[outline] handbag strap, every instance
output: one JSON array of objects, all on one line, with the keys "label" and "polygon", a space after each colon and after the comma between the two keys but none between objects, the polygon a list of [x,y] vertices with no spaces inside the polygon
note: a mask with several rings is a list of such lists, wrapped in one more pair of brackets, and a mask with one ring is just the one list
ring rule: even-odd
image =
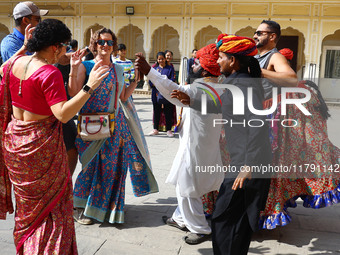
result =
[{"label": "handbag strap", "polygon": [[[99,133],[103,126],[104,121],[104,117],[103,116],[99,116],[100,127],[99,128],[96,132],[92,132],[92,134],[89,130],[88,132],[88,123],[91,122],[90,119],[91,118],[87,116],[85,119],[85,128],[86,132],[90,135],[94,135],[98,133]],[[97,122],[96,120],[95,122]]]}]

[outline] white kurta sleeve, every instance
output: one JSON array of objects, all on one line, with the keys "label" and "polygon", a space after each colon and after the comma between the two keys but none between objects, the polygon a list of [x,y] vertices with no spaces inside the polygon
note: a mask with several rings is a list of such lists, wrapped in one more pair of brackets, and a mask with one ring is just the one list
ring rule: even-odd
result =
[{"label": "white kurta sleeve", "polygon": [[188,105],[185,105],[181,103],[178,99],[173,98],[172,99],[170,94],[171,94],[173,90],[178,90],[183,92],[191,96],[190,86],[185,86],[179,85],[172,81],[172,80],[168,79],[166,75],[162,75],[153,68],[151,68],[147,77],[153,84],[162,95],[164,97],[171,103],[180,107],[188,107]]}]

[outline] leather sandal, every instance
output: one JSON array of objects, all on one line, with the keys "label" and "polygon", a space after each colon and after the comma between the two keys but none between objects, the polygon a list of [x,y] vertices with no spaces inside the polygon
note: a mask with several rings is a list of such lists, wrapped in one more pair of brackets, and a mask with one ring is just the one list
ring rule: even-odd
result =
[{"label": "leather sandal", "polygon": [[211,237],[211,234],[202,234],[190,233],[190,234],[186,236],[183,238],[186,243],[192,245],[199,244],[207,240]]},{"label": "leather sandal", "polygon": [[162,219],[164,223],[168,225],[179,229],[184,231],[188,231],[188,229],[184,226],[182,227],[171,218],[173,217],[163,216],[162,215]]}]

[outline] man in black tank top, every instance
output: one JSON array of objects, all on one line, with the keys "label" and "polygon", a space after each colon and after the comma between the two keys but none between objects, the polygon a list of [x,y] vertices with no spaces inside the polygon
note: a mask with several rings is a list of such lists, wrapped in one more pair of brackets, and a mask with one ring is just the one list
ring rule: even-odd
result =
[{"label": "man in black tank top", "polygon": [[265,98],[268,99],[271,91],[272,86],[297,87],[297,75],[287,62],[284,56],[280,54],[276,48],[276,45],[280,37],[281,33],[280,25],[277,22],[269,20],[263,20],[259,26],[254,34],[253,38],[256,43],[257,48],[260,54],[255,57],[258,59],[260,66],[262,70],[262,77],[268,79],[271,83],[264,83],[265,94]]},{"label": "man in black tank top", "polygon": [[[278,112],[274,112],[270,118],[277,120],[270,130],[270,134],[273,159],[271,165],[280,167],[284,166],[293,168],[301,167],[301,173],[292,179],[287,175],[280,174],[272,177],[268,197],[273,199],[267,199],[265,210],[261,212],[260,224],[262,229],[273,229],[277,227],[286,225],[291,219],[285,216],[289,215],[286,206],[288,200],[290,205],[298,197],[302,198],[305,207],[314,208],[319,208],[340,202],[333,200],[329,203],[318,200],[327,194],[331,194],[337,190],[339,185],[339,175],[334,175],[334,171],[324,171],[325,175],[316,178],[313,176],[314,170],[309,169],[306,165],[321,169],[323,166],[327,166],[331,169],[338,165],[340,156],[339,149],[330,142],[327,133],[327,125],[326,121],[329,116],[327,106],[324,102],[317,86],[309,81],[300,82],[299,87],[309,93],[310,97],[309,101],[304,103],[304,107],[310,110],[311,115],[302,114],[295,104],[289,104],[285,105],[286,114],[284,115],[280,112],[282,104],[278,109]],[[296,82],[297,78],[295,73],[290,67],[284,56],[277,52],[276,45],[280,35],[280,26],[276,22],[263,20],[254,35],[254,40],[260,53],[257,57],[262,69],[262,77],[266,78],[278,86],[297,87]],[[305,97],[306,93],[292,92],[294,93],[288,93],[283,97],[293,100],[299,100]],[[282,123],[283,119],[290,120],[294,120],[297,125],[286,128]],[[269,96],[265,102],[266,108],[270,108],[271,101]],[[278,221],[272,219],[281,219]]]}]

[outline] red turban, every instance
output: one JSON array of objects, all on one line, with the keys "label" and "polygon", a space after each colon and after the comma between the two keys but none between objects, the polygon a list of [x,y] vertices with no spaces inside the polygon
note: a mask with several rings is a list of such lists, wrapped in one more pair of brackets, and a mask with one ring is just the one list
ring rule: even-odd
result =
[{"label": "red turban", "polygon": [[197,51],[196,56],[199,60],[202,67],[204,69],[209,72],[213,75],[218,76],[221,74],[220,71],[220,67],[217,63],[217,61],[219,57],[219,52],[216,48],[216,44],[210,44],[206,46]]},{"label": "red turban", "polygon": [[254,56],[258,53],[255,41],[253,39],[246,37],[239,36],[226,34],[220,34],[218,37],[216,45],[217,49],[222,52],[230,54],[248,56]]},{"label": "red turban", "polygon": [[288,48],[284,48],[279,51],[282,55],[286,57],[287,60],[292,60],[292,59],[294,55],[293,51]]}]

